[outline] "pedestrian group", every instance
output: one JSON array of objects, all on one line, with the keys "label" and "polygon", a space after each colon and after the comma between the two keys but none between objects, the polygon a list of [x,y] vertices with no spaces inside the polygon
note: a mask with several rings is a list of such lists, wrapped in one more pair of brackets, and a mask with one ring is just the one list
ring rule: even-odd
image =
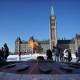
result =
[{"label": "pedestrian group", "polygon": [[0,62],[6,62],[7,58],[9,55],[9,49],[6,43],[4,45],[0,50]]},{"label": "pedestrian group", "polygon": [[[51,59],[52,60],[53,59],[52,57],[53,56],[52,53],[54,53],[54,61],[59,62],[60,61],[60,62],[70,62],[72,59],[71,51],[70,48],[65,49],[64,51],[62,51],[63,50],[58,47],[58,44],[56,44],[56,46],[53,46],[53,50],[51,51],[50,49],[48,49],[46,55],[47,55],[47,59]],[[78,58],[77,62],[80,61],[80,57]],[[80,48],[78,49],[79,54],[80,54]],[[80,56],[80,55],[79,55]]]}]

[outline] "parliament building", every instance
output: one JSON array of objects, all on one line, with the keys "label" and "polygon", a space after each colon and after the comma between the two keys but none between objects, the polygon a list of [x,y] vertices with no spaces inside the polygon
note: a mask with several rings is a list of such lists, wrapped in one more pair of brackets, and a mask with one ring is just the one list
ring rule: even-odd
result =
[{"label": "parliament building", "polygon": [[[39,41],[37,41],[32,37],[31,36],[29,41],[24,41],[20,39],[22,38],[18,37],[15,41],[15,53],[16,55],[19,51],[20,49],[21,52],[26,54],[35,53],[35,50],[37,50],[37,53],[46,53],[46,51],[49,47],[52,51],[53,47],[53,45],[54,47],[57,43],[59,47],[63,50],[66,48],[70,48],[71,49],[71,53],[75,53],[75,52],[78,48],[78,47],[80,44],[80,35],[76,34],[76,35],[73,39],[69,40],[58,40],[57,37],[57,29],[56,20],[56,16],[53,9],[53,5],[51,8],[51,13],[49,19],[49,33],[50,31],[49,36],[50,36],[49,40]],[[29,42],[32,41],[32,43],[35,42],[39,43],[38,44],[37,46],[36,43],[34,48],[34,46],[30,47],[32,46],[29,46]]]}]

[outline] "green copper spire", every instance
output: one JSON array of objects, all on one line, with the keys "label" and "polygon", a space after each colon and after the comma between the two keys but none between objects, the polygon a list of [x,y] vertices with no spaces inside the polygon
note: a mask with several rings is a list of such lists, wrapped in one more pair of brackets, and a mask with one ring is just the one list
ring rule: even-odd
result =
[{"label": "green copper spire", "polygon": [[51,16],[55,16],[54,15],[53,5],[51,8]]}]

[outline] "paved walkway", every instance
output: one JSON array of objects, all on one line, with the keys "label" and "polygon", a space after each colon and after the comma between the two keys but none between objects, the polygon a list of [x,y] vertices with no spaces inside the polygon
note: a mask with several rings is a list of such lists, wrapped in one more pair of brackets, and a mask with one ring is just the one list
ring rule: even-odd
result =
[{"label": "paved walkway", "polygon": [[16,74],[10,73],[0,72],[0,80],[80,80],[80,74],[54,74],[56,75],[52,74],[34,74],[36,75],[28,74]]}]

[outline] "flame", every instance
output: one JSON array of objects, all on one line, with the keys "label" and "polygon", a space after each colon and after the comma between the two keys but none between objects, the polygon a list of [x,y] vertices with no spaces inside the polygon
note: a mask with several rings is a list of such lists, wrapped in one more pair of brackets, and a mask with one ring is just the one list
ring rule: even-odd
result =
[{"label": "flame", "polygon": [[38,49],[37,48],[39,45],[39,43],[35,41],[31,40],[30,39],[28,43],[29,47],[33,48],[33,50],[37,55],[38,53]]}]

